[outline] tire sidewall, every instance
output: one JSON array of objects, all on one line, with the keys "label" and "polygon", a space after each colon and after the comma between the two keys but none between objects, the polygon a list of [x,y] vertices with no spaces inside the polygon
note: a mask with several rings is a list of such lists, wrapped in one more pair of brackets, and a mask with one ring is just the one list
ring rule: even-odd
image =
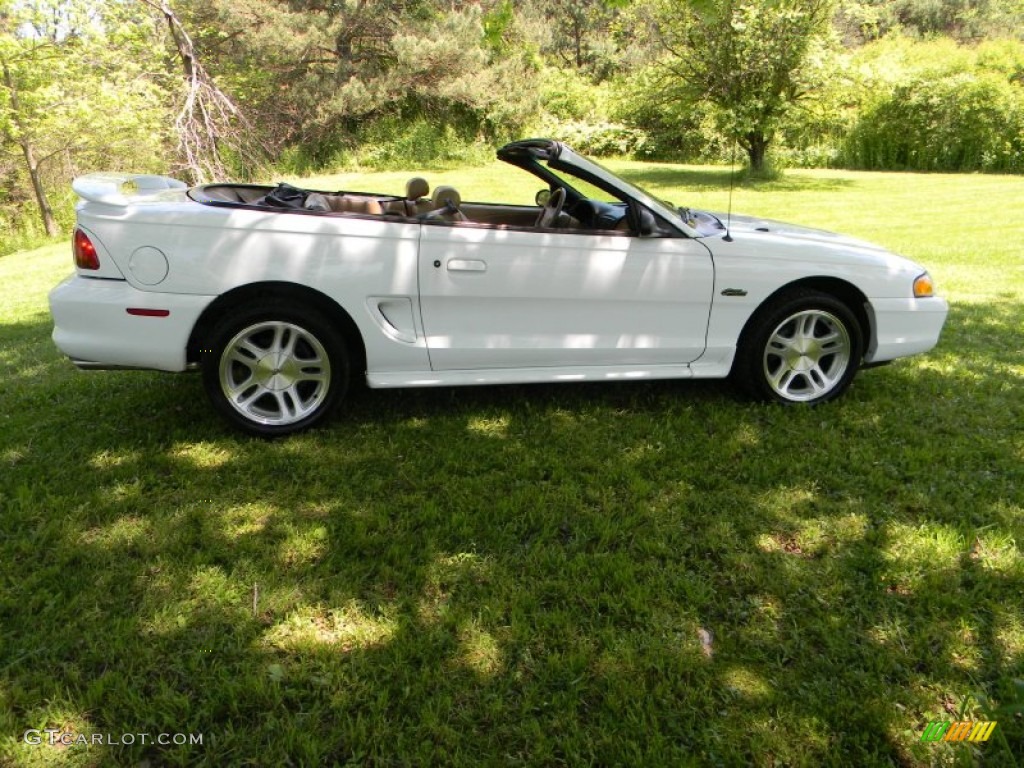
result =
[{"label": "tire sidewall", "polygon": [[[342,336],[323,315],[316,311],[281,302],[269,302],[259,307],[242,308],[231,311],[215,325],[209,337],[209,342],[203,345],[201,364],[204,389],[215,410],[233,426],[251,435],[267,438],[279,437],[305,430],[326,419],[346,394],[350,377],[349,357]],[[220,363],[226,347],[236,335],[244,329],[265,321],[276,321],[294,324],[316,338],[327,353],[331,370],[326,397],[313,412],[297,422],[285,425],[267,425],[248,419],[231,405],[222,389],[220,379]]]}]

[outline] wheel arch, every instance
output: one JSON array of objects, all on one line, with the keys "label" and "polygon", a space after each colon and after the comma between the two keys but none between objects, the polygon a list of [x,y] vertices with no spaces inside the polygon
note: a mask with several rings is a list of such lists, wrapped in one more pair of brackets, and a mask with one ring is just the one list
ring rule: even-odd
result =
[{"label": "wheel arch", "polygon": [[250,305],[258,301],[272,298],[296,302],[297,306],[313,307],[330,320],[336,323],[352,355],[352,370],[354,374],[366,374],[366,354],[364,341],[358,327],[348,312],[332,298],[321,292],[307,286],[283,281],[268,281],[239,286],[217,297],[202,313],[193,328],[187,344],[186,355],[189,364],[201,361],[201,353],[207,336],[225,315],[237,308]]},{"label": "wheel arch", "polygon": [[861,332],[863,343],[862,347],[865,352],[873,347],[874,330],[867,307],[868,301],[866,296],[858,287],[847,281],[839,278],[823,276],[814,276],[793,281],[782,286],[766,297],[747,319],[738,338],[738,345],[747,334],[764,307],[770,304],[783,294],[802,289],[814,290],[831,295],[845,304],[853,314],[858,323]]}]

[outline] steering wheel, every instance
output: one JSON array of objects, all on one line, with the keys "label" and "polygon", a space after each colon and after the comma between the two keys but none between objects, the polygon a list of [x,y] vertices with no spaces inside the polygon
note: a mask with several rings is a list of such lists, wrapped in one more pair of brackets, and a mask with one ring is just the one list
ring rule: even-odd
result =
[{"label": "steering wheel", "polygon": [[554,225],[558,218],[562,210],[566,196],[565,188],[558,187],[550,196],[547,202],[537,218],[535,225],[537,227],[550,227]]}]

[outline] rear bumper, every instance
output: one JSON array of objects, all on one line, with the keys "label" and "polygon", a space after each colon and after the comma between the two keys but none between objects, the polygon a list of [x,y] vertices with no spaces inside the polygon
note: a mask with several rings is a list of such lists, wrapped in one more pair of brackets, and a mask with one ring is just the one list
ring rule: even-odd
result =
[{"label": "rear bumper", "polygon": [[[202,312],[215,297],[138,291],[125,281],[81,277],[75,274],[50,291],[49,301],[54,323],[53,339],[58,348],[82,369],[135,368],[174,371],[186,370],[186,348],[191,331]],[[127,309],[167,310],[168,314],[162,317],[132,315]]]},{"label": "rear bumper", "polygon": [[900,299],[871,299],[867,306],[874,334],[872,344],[865,356],[865,362],[874,364],[929,351],[937,344],[948,313],[948,304],[941,296],[919,299],[912,298]]}]

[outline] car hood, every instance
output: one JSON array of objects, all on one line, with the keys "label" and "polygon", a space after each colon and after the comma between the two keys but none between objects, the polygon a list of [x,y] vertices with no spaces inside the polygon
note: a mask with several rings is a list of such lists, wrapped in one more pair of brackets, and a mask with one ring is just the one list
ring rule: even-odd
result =
[{"label": "car hood", "polygon": [[790,241],[796,241],[846,249],[891,254],[888,250],[874,243],[838,233],[753,216],[732,214],[730,221],[724,214],[713,214],[724,223],[729,220],[729,231],[731,235],[746,235],[754,237],[765,236],[770,239],[781,238]]}]

